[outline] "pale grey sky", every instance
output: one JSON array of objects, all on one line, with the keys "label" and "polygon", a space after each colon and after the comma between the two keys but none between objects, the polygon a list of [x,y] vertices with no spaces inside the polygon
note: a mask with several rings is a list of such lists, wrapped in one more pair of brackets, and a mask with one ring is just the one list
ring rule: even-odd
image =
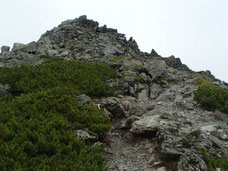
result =
[{"label": "pale grey sky", "polygon": [[135,0],[35,0],[1,0],[1,4],[0,17],[1,21],[0,32],[0,46],[4,45],[8,45],[12,46],[14,42],[28,43],[32,41],[37,41],[42,34],[47,31],[58,25],[64,20],[77,18],[81,15],[86,15],[90,19],[96,20],[102,25],[106,24],[109,27],[116,28],[121,33],[126,34],[127,38],[133,36],[142,51],[150,52],[153,47],[160,55],[167,57],[173,55],[181,58],[182,62],[186,64],[192,69],[196,71],[203,70],[209,70],[218,78],[228,82],[228,0]]}]

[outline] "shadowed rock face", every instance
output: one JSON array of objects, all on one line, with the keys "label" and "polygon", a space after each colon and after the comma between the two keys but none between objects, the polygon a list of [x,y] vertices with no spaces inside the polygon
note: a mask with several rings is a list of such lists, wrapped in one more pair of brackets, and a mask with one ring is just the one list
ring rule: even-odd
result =
[{"label": "shadowed rock face", "polygon": [[[204,148],[215,154],[222,155],[227,150],[228,134],[227,115],[216,112],[211,112],[203,110],[198,103],[193,100],[194,96],[193,92],[198,88],[195,84],[197,75],[209,75],[212,79],[214,84],[228,89],[228,85],[214,78],[210,72],[195,73],[186,66],[181,63],[180,59],[173,56],[166,58],[159,56],[155,50],[148,54],[140,51],[136,42],[133,38],[126,40],[125,35],[118,33],[116,29],[108,28],[106,26],[99,27],[99,23],[88,19],[85,15],[73,20],[69,20],[65,21],[58,26],[43,34],[37,42],[32,42],[26,45],[18,43],[15,43],[11,51],[8,46],[1,47],[0,62],[0,67],[17,66],[17,65],[26,64],[36,65],[42,63],[43,59],[39,58],[40,55],[46,55],[52,57],[57,56],[62,57],[66,60],[77,60],[107,64],[118,71],[118,78],[111,80],[107,80],[108,86],[116,88],[117,97],[108,97],[101,99],[96,99],[83,94],[77,98],[81,104],[93,103],[100,108],[104,108],[104,114],[110,116],[113,123],[113,129],[106,135],[105,140],[108,145],[106,149],[105,158],[109,170],[164,170],[164,162],[174,161],[179,169],[186,170],[193,169],[206,170],[205,162],[201,158],[200,149]],[[96,137],[92,136],[85,130],[80,130],[74,134],[84,139],[93,139],[93,141],[97,141]],[[0,83],[0,95],[6,94],[9,86]]]}]

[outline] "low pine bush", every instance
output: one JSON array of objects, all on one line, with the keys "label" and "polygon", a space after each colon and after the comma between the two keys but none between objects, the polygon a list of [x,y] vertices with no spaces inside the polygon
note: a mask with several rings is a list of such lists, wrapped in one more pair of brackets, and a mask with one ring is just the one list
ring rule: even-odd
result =
[{"label": "low pine bush", "polygon": [[210,82],[205,80],[201,81],[199,81],[199,85],[198,89],[194,92],[195,98],[202,106],[205,109],[213,111],[218,110],[225,113],[228,113],[228,90],[227,90],[217,87]]},{"label": "low pine bush", "polygon": [[55,88],[42,91],[23,94],[9,101],[1,101],[0,106],[0,159],[1,157],[0,168],[3,170],[100,170],[104,169],[102,156],[103,152],[103,147],[90,148],[84,141],[79,141],[73,131],[73,129],[78,129],[89,128],[90,131],[99,134],[101,134],[109,130],[111,126],[108,117],[103,115],[103,111],[90,105],[82,105],[77,102],[77,91],[71,89],[60,87],[62,88]]},{"label": "low pine bush", "polygon": [[207,165],[209,171],[214,171],[217,169],[215,168],[220,168],[221,170],[222,171],[226,171],[228,168],[228,158],[226,157],[217,158],[217,159],[209,155],[205,149],[201,149],[201,152],[203,159]]},{"label": "low pine bush", "polygon": [[10,92],[14,95],[18,95],[22,93],[26,93],[30,92],[37,91],[54,87],[60,87],[62,86],[73,87],[81,92],[91,96],[110,96],[114,94],[114,89],[109,87],[105,82],[106,80],[114,78],[116,75],[116,71],[105,65],[101,64],[90,63],[75,61],[65,61],[60,58],[54,58],[52,59],[46,60],[43,64],[34,66],[24,65],[19,67],[7,68],[0,68],[0,83],[10,84]]},{"label": "low pine bush", "polygon": [[0,97],[0,167],[2,171],[15,170],[60,170],[70,170],[95,171],[106,170],[103,161],[103,146],[92,146],[85,141],[79,140],[72,130],[87,128],[90,133],[95,133],[98,135],[102,135],[111,128],[110,119],[103,115],[103,110],[97,108],[89,104],[83,105],[78,103],[77,96],[83,93],[93,96],[107,96],[112,94],[114,89],[109,88],[105,81],[115,77],[115,71],[104,65],[71,61],[65,61],[58,59],[48,59],[43,64],[34,66],[26,66],[0,69],[0,82],[10,84],[10,89],[8,94]]}]

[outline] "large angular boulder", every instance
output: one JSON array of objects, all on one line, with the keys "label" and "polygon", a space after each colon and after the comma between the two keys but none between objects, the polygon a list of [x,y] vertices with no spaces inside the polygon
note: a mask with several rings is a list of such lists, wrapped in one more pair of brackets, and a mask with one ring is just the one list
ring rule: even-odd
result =
[{"label": "large angular boulder", "polygon": [[142,91],[138,93],[137,97],[139,101],[144,101],[145,102],[149,100],[149,95],[148,97],[149,90],[147,89],[143,89]]},{"label": "large angular boulder", "polygon": [[158,128],[160,125],[160,115],[156,115],[152,116],[145,117],[142,119],[138,120],[134,122],[133,123],[131,128],[130,131],[131,132],[135,134],[144,134],[157,132]]},{"label": "large angular boulder", "polygon": [[165,60],[167,64],[168,65],[174,68],[181,70],[185,70],[189,71],[190,70],[187,65],[182,64],[181,60],[179,59],[181,58],[174,58],[176,57],[172,55],[172,56],[169,57],[165,59]]},{"label": "large angular boulder", "polygon": [[152,84],[149,90],[149,98],[152,99],[156,99],[161,92],[162,92],[162,88],[158,85],[156,84]]},{"label": "large angular boulder", "polygon": [[106,46],[106,48],[104,49],[104,53],[106,56],[111,55],[119,55],[123,54],[123,51],[122,51],[118,48],[117,47],[112,45],[110,45]]},{"label": "large angular boulder", "polygon": [[4,54],[5,52],[9,52],[10,48],[9,46],[2,46],[1,49],[1,54]]},{"label": "large angular boulder", "polygon": [[176,97],[176,94],[173,92],[167,91],[165,91],[161,93],[157,99],[161,101],[174,101]]},{"label": "large angular boulder", "polygon": [[4,60],[10,60],[12,57],[10,53],[11,52],[4,52],[2,55]]},{"label": "large angular boulder", "polygon": [[4,60],[8,60],[11,59],[10,51],[10,47],[8,46],[2,46],[1,49],[1,55]]},{"label": "large angular boulder", "polygon": [[104,99],[103,100],[103,104],[104,106],[113,116],[118,117],[125,117],[125,112],[123,107],[119,99],[115,97],[109,97]]},{"label": "large angular boulder", "polygon": [[144,67],[144,68],[141,69],[152,78],[154,79],[155,78],[160,76],[165,72],[166,68],[166,63],[162,60],[153,60],[151,61],[146,63]]},{"label": "large angular boulder", "polygon": [[155,107],[156,106],[152,103],[140,102],[142,103],[138,103],[137,105],[137,103],[130,106],[129,110],[129,114],[131,115],[142,116],[146,114],[148,112],[154,109]]},{"label": "large angular boulder", "polygon": [[157,57],[161,55],[157,55],[159,54],[153,49],[152,48],[150,55],[152,57]]},{"label": "large angular boulder", "polygon": [[12,50],[13,51],[17,51],[21,49],[26,46],[25,44],[21,43],[14,43]]}]

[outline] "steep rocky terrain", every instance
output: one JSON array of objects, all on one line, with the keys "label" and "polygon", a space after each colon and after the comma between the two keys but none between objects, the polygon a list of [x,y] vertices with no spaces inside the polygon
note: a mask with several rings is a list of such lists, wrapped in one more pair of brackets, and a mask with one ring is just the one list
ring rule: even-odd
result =
[{"label": "steep rocky terrain", "polygon": [[[106,81],[110,87],[116,87],[116,96],[101,99],[84,95],[78,99],[83,103],[91,103],[105,110],[104,114],[110,116],[112,123],[112,128],[102,141],[107,145],[105,151],[105,162],[109,170],[147,171],[152,170],[162,171],[169,170],[207,170],[207,167],[202,158],[201,149],[204,148],[210,153],[218,157],[224,155],[228,156],[228,115],[215,110],[215,112],[204,110],[199,103],[194,100],[194,92],[197,88],[196,82],[199,77],[205,76],[209,77],[214,84],[222,88],[228,89],[228,84],[215,78],[209,71],[203,72],[195,72],[191,70],[185,65],[181,63],[180,59],[173,56],[165,58],[160,56],[153,49],[150,54],[140,51],[135,40],[132,38],[126,40],[125,35],[117,32],[117,30],[108,28],[105,26],[99,27],[99,23],[92,20],[88,20],[85,15],[73,20],[68,20],[42,35],[40,39],[36,42],[32,42],[26,45],[18,43],[15,43],[11,51],[6,45],[1,48],[0,61],[0,67],[9,67],[17,65],[26,64],[34,65],[41,64],[46,56],[55,57],[62,57],[66,60],[76,60],[88,62],[105,63],[118,71],[118,78]],[[82,130],[76,134],[82,138],[94,139],[94,136],[88,134],[86,130]],[[0,83],[0,95],[6,94],[9,86]]]}]

